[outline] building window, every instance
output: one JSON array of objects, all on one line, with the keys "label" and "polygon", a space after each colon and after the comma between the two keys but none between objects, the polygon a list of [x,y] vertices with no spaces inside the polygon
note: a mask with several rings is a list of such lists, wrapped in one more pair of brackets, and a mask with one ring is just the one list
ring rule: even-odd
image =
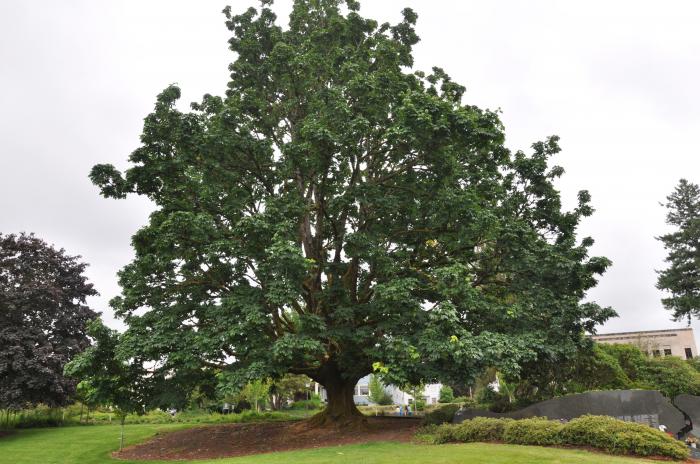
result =
[{"label": "building window", "polygon": [[692,359],[693,355],[692,353],[692,349],[690,348],[685,348],[685,353],[686,359]]},{"label": "building window", "polygon": [[671,349],[664,349],[664,355],[667,356],[671,356],[672,354],[672,353]]},{"label": "building window", "polygon": [[653,350],[653,356],[656,357],[660,357],[661,355],[660,350]]},{"label": "building window", "polygon": [[365,396],[369,395],[369,386],[367,385],[362,385],[358,386],[358,394],[361,396]]}]

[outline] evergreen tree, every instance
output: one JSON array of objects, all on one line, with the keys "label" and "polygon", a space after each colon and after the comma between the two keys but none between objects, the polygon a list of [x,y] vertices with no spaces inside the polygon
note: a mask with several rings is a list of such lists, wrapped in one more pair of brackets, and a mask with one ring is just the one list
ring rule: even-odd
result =
[{"label": "evergreen tree", "polygon": [[392,397],[387,392],[383,384],[377,375],[371,374],[368,387],[369,391],[369,400],[376,404],[381,405],[388,405],[392,403]]},{"label": "evergreen tree", "polygon": [[668,264],[668,268],[658,272],[657,288],[669,292],[670,296],[661,300],[667,310],[672,311],[675,320],[686,318],[690,321],[693,316],[697,317],[700,313],[700,187],[696,184],[689,182],[682,178],[673,193],[667,197],[667,201],[665,205],[668,210],[666,221],[668,225],[673,226],[675,230],[658,238],[663,244],[668,253],[665,260]]}]

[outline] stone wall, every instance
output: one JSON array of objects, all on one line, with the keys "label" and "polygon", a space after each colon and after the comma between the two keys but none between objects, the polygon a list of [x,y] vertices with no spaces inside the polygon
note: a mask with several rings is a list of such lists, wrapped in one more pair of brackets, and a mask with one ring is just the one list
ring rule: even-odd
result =
[{"label": "stone wall", "polygon": [[[456,413],[453,422],[457,423],[476,417],[505,417],[517,419],[533,417],[546,417],[550,419],[558,419],[569,420],[586,414],[611,416],[622,420],[642,423],[657,427],[662,424],[675,435],[683,432],[686,425],[684,414],[658,391],[640,390],[615,390],[613,391],[597,391],[571,395],[550,399],[513,412],[500,414],[478,409],[462,409]],[[692,397],[696,399],[698,425],[700,425],[700,398]]]}]

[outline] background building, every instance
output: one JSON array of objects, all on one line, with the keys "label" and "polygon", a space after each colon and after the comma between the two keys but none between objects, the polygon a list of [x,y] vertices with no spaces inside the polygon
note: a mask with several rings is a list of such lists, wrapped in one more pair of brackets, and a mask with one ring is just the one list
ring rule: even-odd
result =
[{"label": "background building", "polygon": [[[359,380],[355,387],[354,398],[355,405],[366,405],[371,404],[369,397],[369,386],[370,374]],[[385,390],[391,396],[393,405],[406,405],[412,403],[414,397],[408,393],[401,390],[397,387],[392,385],[386,385]],[[436,404],[439,399],[439,394],[442,384],[438,383],[426,385],[420,398],[428,404]],[[323,401],[327,401],[326,390],[319,384],[314,382],[314,392],[320,396]]]},{"label": "background building", "polygon": [[625,332],[593,335],[591,338],[598,343],[617,344],[631,344],[637,346],[644,352],[651,356],[675,356],[685,359],[690,359],[698,353],[692,328],[685,328],[681,329],[675,329],[648,331]]}]

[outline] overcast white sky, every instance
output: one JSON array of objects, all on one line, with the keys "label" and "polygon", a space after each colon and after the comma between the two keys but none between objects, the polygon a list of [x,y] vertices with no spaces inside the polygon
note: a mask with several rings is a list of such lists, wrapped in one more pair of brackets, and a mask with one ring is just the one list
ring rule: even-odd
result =
[{"label": "overcast white sky", "polygon": [[[501,108],[510,148],[528,148],[531,143],[552,134],[560,134],[563,151],[555,161],[568,171],[559,185],[569,206],[579,189],[590,189],[597,212],[583,224],[581,233],[595,238],[594,253],[612,258],[614,264],[589,298],[614,307],[620,316],[603,327],[600,332],[680,327],[661,306],[655,271],[663,266],[664,248],[653,238],[666,230],[661,202],[681,177],[700,182],[697,136],[700,132],[700,4],[694,1],[530,1],[364,0],[361,13],[382,21],[398,22],[401,8],[411,6],[419,15],[417,30],[422,40],[415,48],[416,68],[427,70],[438,65],[467,87],[466,102],[493,109]],[[0,233],[32,232],[90,263],[88,275],[101,294],[90,302],[116,328],[107,301],[119,292],[114,273],[131,259],[130,237],[146,220],[150,204],[140,198],[118,201],[102,199],[86,176],[94,163],[111,163],[124,169],[129,153],[137,147],[143,118],[152,108],[156,94],[172,82],[181,85],[184,104],[199,99],[204,93],[223,94],[233,56],[226,46],[229,35],[220,12],[227,3],[240,12],[257,1],[97,1],[0,0]],[[274,7],[285,24],[292,1],[277,1]]]}]

